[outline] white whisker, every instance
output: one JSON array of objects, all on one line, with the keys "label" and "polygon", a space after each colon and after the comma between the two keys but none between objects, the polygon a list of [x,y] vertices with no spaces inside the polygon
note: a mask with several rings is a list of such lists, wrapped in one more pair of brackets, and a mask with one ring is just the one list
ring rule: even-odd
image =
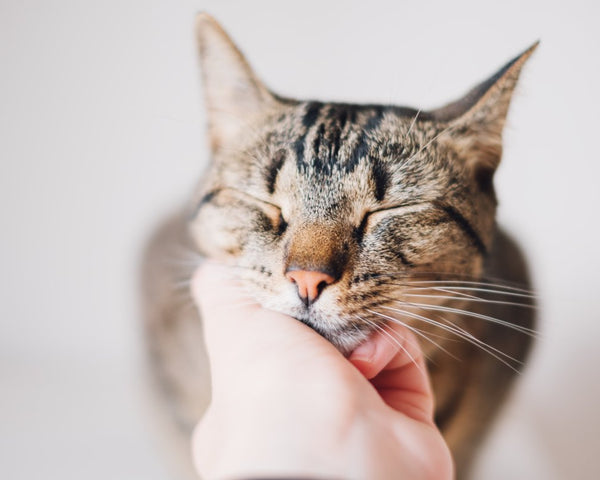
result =
[{"label": "white whisker", "polygon": [[410,125],[408,130],[404,136],[406,139],[412,130],[422,110],[420,107],[417,112]]},{"label": "white whisker", "polygon": [[[456,290],[470,290],[501,294],[527,297],[532,298],[536,296],[527,290],[506,285],[483,282],[456,280],[422,280],[420,281],[413,281],[403,282],[407,286],[414,286],[417,288],[433,288],[426,286],[431,284],[435,285],[439,285]],[[424,285],[420,287],[416,287],[418,285]],[[472,287],[468,285],[474,285]]]},{"label": "white whisker", "polygon": [[383,328],[372,321],[368,319],[363,319],[359,317],[358,318],[371,325],[392,340],[409,358],[415,365],[421,373],[424,373],[421,367],[418,363],[402,343]]},{"label": "white whisker", "polygon": [[412,160],[421,153],[425,151],[433,142],[443,134],[452,129],[454,125],[450,125],[443,129],[439,132],[424,145],[414,154],[406,161],[409,162]]},{"label": "white whisker", "polygon": [[446,331],[454,334],[475,346],[481,349],[517,373],[520,373],[515,367],[502,358],[501,359],[500,355],[518,364],[523,364],[520,361],[492,346],[487,344],[474,336],[469,332],[454,324],[445,319],[443,319],[452,325],[452,326],[445,325],[439,322],[415,313],[397,309],[390,307],[382,307],[417,320],[420,320]]},{"label": "white whisker", "polygon": [[[367,309],[367,311],[371,313],[386,319],[402,326],[406,328],[425,339],[450,356],[455,359],[458,360],[456,357],[438,343],[429,338],[428,336],[415,327],[410,326],[397,318],[391,317],[382,313]],[[388,308],[384,307],[380,307],[383,308]]]},{"label": "white whisker", "polygon": [[[506,294],[510,292],[522,293],[533,298],[537,296],[530,290],[505,283],[497,283],[502,280],[483,277],[482,278],[471,276],[451,274],[444,272],[428,272],[418,273],[402,271],[393,272],[373,274],[371,278],[395,278],[400,282],[399,284],[407,286],[422,286],[424,289],[428,285],[447,287],[451,287],[455,289],[470,290],[469,284],[479,288],[490,288],[491,293]],[[443,275],[451,278],[443,280],[436,280],[432,279],[416,280],[411,278],[420,275]],[[494,280],[493,282],[487,280]]]},{"label": "white whisker", "polygon": [[526,308],[537,309],[536,305],[524,303],[498,300],[493,300],[467,295],[469,296],[459,296],[437,295],[420,294],[402,293],[402,296],[407,297],[418,297],[436,299],[445,299],[450,300],[465,301],[477,303],[493,304],[502,305],[516,306]]},{"label": "white whisker", "polygon": [[410,302],[405,302],[396,300],[396,302],[405,305],[420,308],[426,310],[431,310],[464,315],[470,317],[488,321],[496,324],[501,325],[531,336],[535,338],[538,334],[535,330],[513,324],[513,323],[482,314],[461,309],[451,307],[418,303]]}]

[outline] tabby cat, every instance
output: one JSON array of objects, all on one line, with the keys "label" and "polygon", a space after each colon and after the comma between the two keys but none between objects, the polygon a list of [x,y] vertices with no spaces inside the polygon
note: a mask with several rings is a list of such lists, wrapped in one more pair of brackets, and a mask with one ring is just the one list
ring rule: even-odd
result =
[{"label": "tabby cat", "polygon": [[[189,430],[200,417],[210,397],[200,321],[184,289],[174,286],[188,278],[203,255],[229,264],[261,305],[304,321],[346,355],[374,331],[400,321],[421,338],[436,398],[436,421],[453,453],[458,478],[466,478],[474,452],[499,409],[530,347],[534,323],[525,262],[516,244],[495,225],[496,200],[492,180],[502,154],[502,132],[511,97],[521,69],[536,48],[535,44],[458,100],[431,112],[387,105],[364,105],[293,100],[273,94],[255,75],[243,56],[213,17],[201,13],[197,24],[212,160],[186,212],[169,220],[156,234],[148,250],[144,273],[148,334],[155,367],[181,424]],[[181,251],[197,252],[198,259],[186,265],[171,261]]]}]

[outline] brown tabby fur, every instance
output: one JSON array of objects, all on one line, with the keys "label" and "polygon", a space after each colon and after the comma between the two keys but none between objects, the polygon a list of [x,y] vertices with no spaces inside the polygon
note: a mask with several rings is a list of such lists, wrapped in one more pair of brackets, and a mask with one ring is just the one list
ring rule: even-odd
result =
[{"label": "brown tabby fur", "polygon": [[[496,201],[491,179],[501,157],[501,135],[510,100],[522,66],[534,50],[535,44],[457,102],[429,112],[397,107],[296,101],[275,96],[255,76],[244,58],[215,20],[203,13],[198,20],[198,34],[208,114],[212,161],[200,184],[187,215],[173,218],[157,233],[149,249],[144,273],[149,338],[156,366],[181,423],[191,427],[200,417],[209,397],[200,322],[183,289],[180,293],[172,286],[186,278],[192,269],[169,262],[178,251],[195,251],[228,264],[245,283],[251,295],[266,308],[286,313],[308,324],[346,354],[375,330],[393,321],[402,321],[420,335],[428,361],[437,403],[436,419],[453,453],[459,478],[465,478],[476,447],[499,409],[530,346],[533,311],[517,304],[522,291],[497,284],[528,286],[526,266],[516,244],[495,226]],[[295,285],[285,278],[285,271],[291,268],[326,272],[335,279],[309,308],[299,298]],[[513,328],[492,319],[510,322]],[[477,289],[498,290],[495,294]]]}]

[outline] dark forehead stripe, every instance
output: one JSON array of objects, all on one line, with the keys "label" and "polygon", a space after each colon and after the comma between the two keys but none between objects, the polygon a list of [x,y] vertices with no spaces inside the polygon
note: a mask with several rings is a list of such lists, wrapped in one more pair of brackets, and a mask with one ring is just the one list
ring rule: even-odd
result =
[{"label": "dark forehead stripe", "polygon": [[331,105],[327,116],[330,121],[328,123],[328,128],[326,133],[329,145],[330,146],[328,154],[330,163],[336,162],[339,154],[340,146],[342,142],[342,136],[347,122],[348,114],[348,108],[337,105]]},{"label": "dark forehead stripe", "polygon": [[269,194],[273,194],[275,189],[277,178],[282,167],[286,157],[286,153],[284,149],[281,149],[276,152],[267,168],[265,172],[265,178],[267,190]]},{"label": "dark forehead stripe", "polygon": [[321,171],[325,168],[320,155],[321,145],[325,139],[325,124],[321,123],[318,128],[313,142],[312,149],[313,166],[317,171]]},{"label": "dark forehead stripe", "polygon": [[369,153],[370,147],[370,141],[372,133],[379,127],[383,119],[385,107],[381,106],[373,106],[371,115],[362,129],[362,133],[360,138],[351,155],[346,163],[346,171],[351,172],[354,170],[362,158],[366,157]]},{"label": "dark forehead stripe", "polygon": [[322,174],[330,175],[335,165],[339,163],[339,153],[342,144],[349,115],[349,110],[353,108],[345,105],[333,104],[328,106],[327,112],[317,128],[314,138],[312,148],[312,158],[307,160],[312,160],[312,166],[314,171]]},{"label": "dark forehead stripe", "polygon": [[372,158],[372,177],[374,182],[375,188],[375,197],[378,201],[382,201],[388,188],[390,184],[390,173],[387,167],[381,160],[377,158]]},{"label": "dark forehead stripe", "polygon": [[[349,104],[324,104],[316,102],[312,102],[307,105],[301,122],[304,128],[301,134],[293,143],[298,169],[303,172],[308,166],[314,173],[327,176],[331,174],[334,169],[347,173],[354,171],[360,161],[368,155],[374,132],[378,129],[384,117],[384,113],[392,107],[373,105],[364,106]],[[354,138],[351,145],[347,145],[343,148],[349,153],[343,156],[339,155],[343,145],[349,141],[348,133],[352,130],[359,133],[358,138]],[[379,194],[383,194],[385,184],[383,171],[379,168]],[[307,145],[306,141],[309,136],[313,137],[311,145]],[[357,118],[362,118],[359,124]]]},{"label": "dark forehead stripe", "polygon": [[364,133],[367,134],[376,129],[380,124],[383,118],[383,115],[385,111],[385,107],[381,106],[372,106],[373,111],[372,115],[367,122],[364,127]]},{"label": "dark forehead stripe", "polygon": [[315,124],[318,117],[321,109],[323,105],[321,102],[310,102],[307,107],[306,112],[302,120],[302,124],[303,124],[307,131]]},{"label": "dark forehead stripe", "polygon": [[303,133],[293,142],[293,148],[295,152],[298,165],[303,162],[304,156],[305,143],[307,135],[318,119],[320,111],[323,105],[321,102],[311,102],[307,104],[306,111],[301,121],[304,128]]},{"label": "dark forehead stripe", "polygon": [[[312,102],[306,105],[306,110],[301,120],[303,128],[302,132],[293,144],[298,168],[301,172],[310,166],[313,172],[329,175],[338,158],[344,131],[350,119],[350,123],[356,115],[353,111],[358,107],[352,105],[336,104],[324,104],[317,102]],[[308,136],[312,136],[312,145],[307,145]]]},{"label": "dark forehead stripe", "polygon": [[349,105],[331,104],[327,116],[327,118],[331,119],[335,121],[340,130],[343,130],[348,120],[350,113],[354,113],[352,122],[354,122],[356,117],[355,112],[356,109]]}]

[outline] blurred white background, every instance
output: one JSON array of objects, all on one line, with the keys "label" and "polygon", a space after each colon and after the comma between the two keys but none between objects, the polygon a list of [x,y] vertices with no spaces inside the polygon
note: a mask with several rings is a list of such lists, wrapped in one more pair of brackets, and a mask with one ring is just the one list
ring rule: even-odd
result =
[{"label": "blurred white background", "polygon": [[523,241],[541,298],[542,339],[478,465],[475,479],[594,479],[600,469],[600,381],[597,370],[600,359],[598,215],[600,68],[600,3],[592,1],[369,1],[204,1],[114,0],[96,1],[2,0],[0,7],[0,205],[2,233],[0,237],[0,466],[5,479],[177,479],[155,427],[144,375],[137,288],[138,262],[145,239],[161,217],[186,199],[206,161],[204,120],[193,32],[194,13],[206,9],[224,24],[267,84],[282,94],[326,99],[391,102],[431,108],[457,96],[539,38],[543,42],[525,71],[510,114],[505,140],[505,156],[497,178],[500,221]]}]

